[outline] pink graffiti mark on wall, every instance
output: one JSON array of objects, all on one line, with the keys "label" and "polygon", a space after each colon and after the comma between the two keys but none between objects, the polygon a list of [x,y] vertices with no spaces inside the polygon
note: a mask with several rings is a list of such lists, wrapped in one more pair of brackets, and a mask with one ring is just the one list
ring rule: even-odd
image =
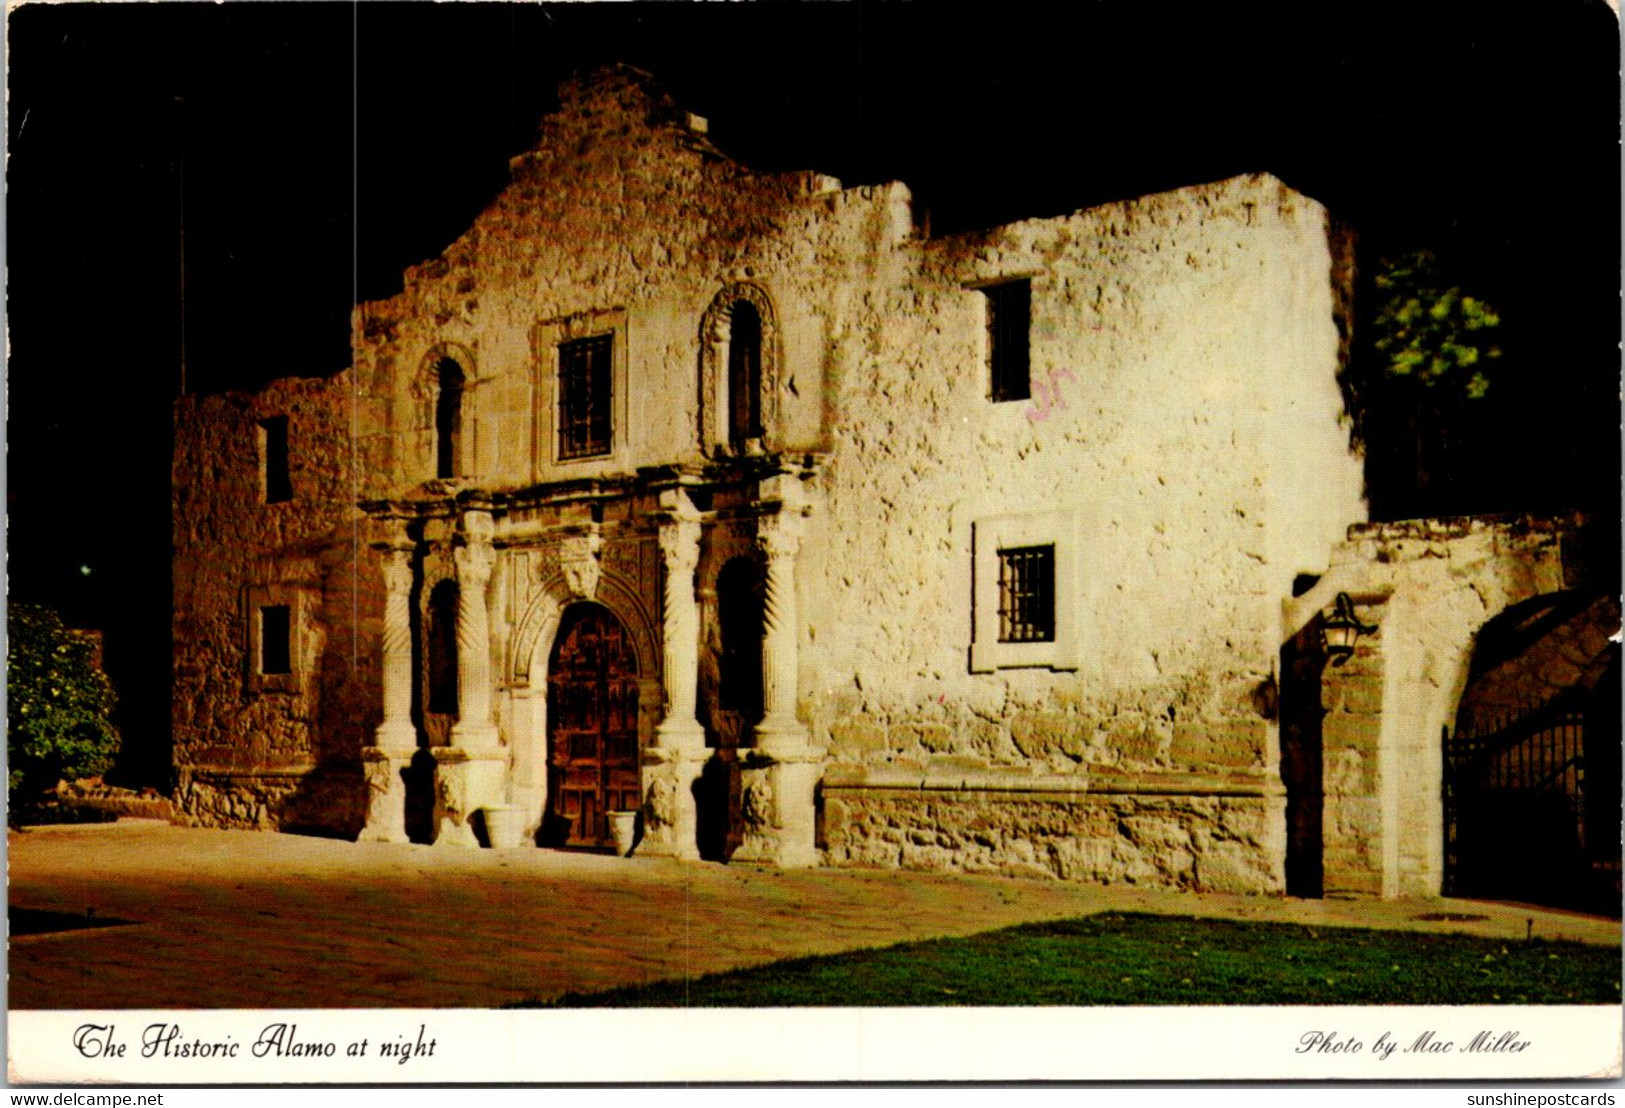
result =
[{"label": "pink graffiti mark on wall", "polygon": [[1065,409],[1067,405],[1061,393],[1060,381],[1075,381],[1076,377],[1068,367],[1050,368],[1047,381],[1039,380],[1032,382],[1036,403],[1025,411],[1026,418],[1034,424],[1047,420],[1054,409],[1058,408]]}]

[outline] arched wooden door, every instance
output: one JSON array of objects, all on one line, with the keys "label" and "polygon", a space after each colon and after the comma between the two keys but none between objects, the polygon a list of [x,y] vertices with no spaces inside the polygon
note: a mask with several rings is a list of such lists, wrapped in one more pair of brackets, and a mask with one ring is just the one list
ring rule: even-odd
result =
[{"label": "arched wooden door", "polygon": [[552,652],[548,678],[548,761],[551,822],[565,832],[570,845],[605,845],[610,841],[604,812],[636,809],[639,805],[638,731],[639,709],[638,668],[635,652],[625,628],[611,612],[597,604],[577,604],[565,612]]}]

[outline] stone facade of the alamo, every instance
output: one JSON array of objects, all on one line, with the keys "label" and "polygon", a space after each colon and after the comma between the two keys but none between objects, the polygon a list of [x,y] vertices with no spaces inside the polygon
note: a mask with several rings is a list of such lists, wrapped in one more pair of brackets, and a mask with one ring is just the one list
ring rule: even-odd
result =
[{"label": "stone facade of the alamo", "polygon": [[[639,812],[640,853],[784,864],[923,866],[1243,892],[1285,889],[1292,835],[1312,845],[1326,892],[1437,893],[1441,868],[1438,727],[1451,719],[1474,630],[1507,605],[1564,587],[1564,522],[1359,525],[1366,509],[1337,384],[1347,268],[1322,206],[1267,176],[1243,177],[967,235],[923,234],[903,184],[848,189],[818,173],[760,175],[731,161],[645,76],[622,67],[567,85],[534,150],[512,160],[512,182],[444,256],[409,271],[401,295],[355,309],[352,366],[333,377],[284,379],[253,395],[186,396],[176,404],[174,744],[180,804],[195,822],[440,843],[603,844],[610,811]],[[1315,811],[1292,807],[1292,752],[1282,758],[1284,657],[1311,657],[1318,720]],[[1352,665],[1330,670],[1306,642],[1338,592],[1350,592],[1368,629]]]}]

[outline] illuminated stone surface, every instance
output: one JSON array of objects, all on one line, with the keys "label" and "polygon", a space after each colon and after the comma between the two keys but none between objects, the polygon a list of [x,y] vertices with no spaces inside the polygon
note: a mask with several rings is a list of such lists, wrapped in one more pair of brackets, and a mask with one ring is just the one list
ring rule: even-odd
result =
[{"label": "illuminated stone surface", "polygon": [[[956,236],[924,235],[902,183],[847,188],[818,173],[760,174],[733,163],[645,75],[618,68],[566,85],[533,150],[512,160],[512,182],[442,256],[408,270],[401,294],[354,310],[354,365],[331,377],[279,381],[255,396],[183,397],[175,410],[175,747],[181,804],[201,824],[478,841],[482,806],[514,805],[544,843],[564,754],[550,745],[549,670],[556,633],[571,604],[602,604],[630,643],[643,829],[649,851],[799,865],[829,863],[986,870],[1233,891],[1280,891],[1286,830],[1273,705],[1282,606],[1298,573],[1322,573],[1349,523],[1364,518],[1360,469],[1340,417],[1337,245],[1322,207],[1263,174]],[[995,653],[972,671],[973,603],[977,527],[992,520],[1065,547],[1054,595],[1071,642]],[[737,558],[755,566],[762,587],[761,716],[724,704],[718,575]],[[1030,398],[990,401],[986,285],[1030,281]],[[253,605],[290,605],[296,673],[274,679],[253,673]],[[458,585],[452,706],[432,695],[437,621],[428,598],[442,580]],[[287,416],[292,500],[265,505],[255,427]],[[746,365],[760,381],[760,435],[730,439],[728,383]],[[728,349],[736,303],[761,318],[754,361]],[[448,358],[462,375],[454,437],[439,394]],[[408,599],[384,580],[406,551]]]}]

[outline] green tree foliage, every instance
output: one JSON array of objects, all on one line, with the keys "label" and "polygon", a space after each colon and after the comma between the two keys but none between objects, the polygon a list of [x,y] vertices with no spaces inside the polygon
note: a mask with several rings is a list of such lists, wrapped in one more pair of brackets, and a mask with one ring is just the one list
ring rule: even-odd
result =
[{"label": "green tree foliage", "polygon": [[1490,387],[1489,370],[1502,353],[1494,340],[1500,317],[1490,305],[1446,282],[1439,274],[1435,254],[1422,249],[1393,260],[1384,260],[1374,281],[1378,295],[1373,346],[1383,360],[1384,373],[1464,399],[1481,399]]},{"label": "green tree foliage", "polygon": [[11,603],[7,612],[7,659],[8,792],[13,805],[53,786],[58,780],[98,774],[110,767],[120,742],[110,718],[116,699],[108,678],[93,663],[92,641],[69,630],[51,609]]}]

